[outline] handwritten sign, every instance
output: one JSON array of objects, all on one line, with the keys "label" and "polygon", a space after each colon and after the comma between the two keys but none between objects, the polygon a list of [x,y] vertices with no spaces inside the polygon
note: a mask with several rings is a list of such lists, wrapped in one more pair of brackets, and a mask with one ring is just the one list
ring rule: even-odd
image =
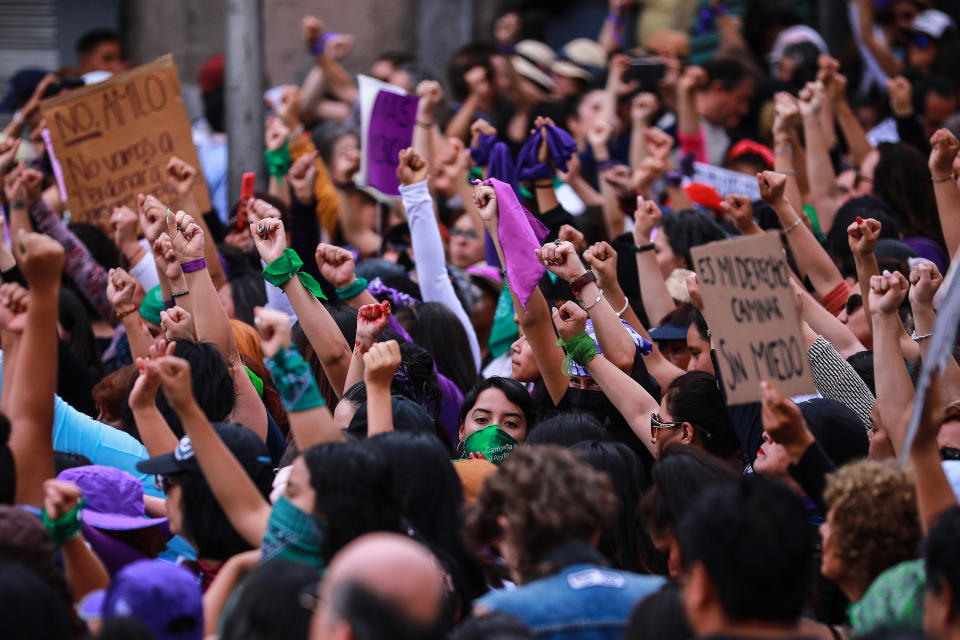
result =
[{"label": "handwritten sign", "polygon": [[396,178],[399,151],[411,145],[419,97],[409,95],[398,87],[361,75],[359,79],[359,95],[361,118],[362,157],[359,178],[361,185],[374,187],[386,195],[399,196],[399,184]]},{"label": "handwritten sign", "polygon": [[697,274],[729,404],[742,404],[760,400],[760,381],[768,380],[787,396],[815,393],[813,380],[779,234],[772,232],[710,243],[693,248],[691,254]]},{"label": "handwritten sign", "polygon": [[712,185],[722,196],[733,194],[747,195],[753,202],[760,199],[759,189],[756,177],[695,161],[692,180]]},{"label": "handwritten sign", "polygon": [[110,213],[115,206],[125,205],[135,209],[137,193],[151,193],[171,207],[180,206],[178,194],[168,182],[165,168],[171,156],[178,156],[199,170],[193,193],[202,211],[209,210],[210,204],[206,183],[201,173],[172,55],[168,55],[97,84],[48,99],[40,104],[50,133],[50,139],[61,168],[72,220],[108,226]]}]

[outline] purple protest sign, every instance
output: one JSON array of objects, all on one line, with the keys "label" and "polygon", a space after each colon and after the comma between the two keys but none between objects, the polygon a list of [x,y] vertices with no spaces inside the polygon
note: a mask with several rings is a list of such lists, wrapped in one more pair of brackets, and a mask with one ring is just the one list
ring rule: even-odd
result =
[{"label": "purple protest sign", "polygon": [[401,95],[382,90],[377,93],[371,113],[366,144],[367,176],[368,184],[388,195],[399,196],[399,186],[396,176],[399,151],[411,145],[416,118],[417,106],[419,98],[415,96]]}]

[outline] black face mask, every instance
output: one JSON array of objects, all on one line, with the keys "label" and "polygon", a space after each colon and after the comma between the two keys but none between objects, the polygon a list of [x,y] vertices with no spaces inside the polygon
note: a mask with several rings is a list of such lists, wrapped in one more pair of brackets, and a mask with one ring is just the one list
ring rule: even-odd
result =
[{"label": "black face mask", "polygon": [[608,418],[612,418],[619,413],[603,392],[599,390],[572,388],[567,388],[566,397],[571,409],[576,409],[593,416],[602,424],[606,422]]}]

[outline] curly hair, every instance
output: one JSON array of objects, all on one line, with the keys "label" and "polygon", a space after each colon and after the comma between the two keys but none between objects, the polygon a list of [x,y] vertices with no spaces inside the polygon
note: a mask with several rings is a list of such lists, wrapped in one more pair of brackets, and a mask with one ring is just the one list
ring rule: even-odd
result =
[{"label": "curly hair", "polygon": [[915,487],[911,479],[899,468],[894,460],[879,461],[866,459],[842,467],[828,476],[824,497],[827,504],[830,527],[830,539],[837,555],[849,568],[851,576],[866,587],[883,571],[899,563],[916,557],[922,536],[917,508]]},{"label": "curly hair", "polygon": [[518,447],[493,475],[487,478],[475,502],[468,506],[464,533],[476,548],[494,545],[503,540],[503,532],[497,521],[501,515],[507,519],[517,559],[516,572],[523,582],[531,582],[550,571],[545,560],[551,551],[575,540],[586,542],[615,521],[621,505],[615,493],[609,475],[593,468],[572,452],[554,445],[544,445],[535,447]]}]

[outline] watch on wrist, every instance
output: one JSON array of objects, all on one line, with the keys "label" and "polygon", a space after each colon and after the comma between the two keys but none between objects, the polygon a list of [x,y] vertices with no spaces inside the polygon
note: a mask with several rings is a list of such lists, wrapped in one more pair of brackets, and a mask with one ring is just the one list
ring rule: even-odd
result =
[{"label": "watch on wrist", "polygon": [[597,281],[597,277],[594,271],[588,270],[569,283],[573,293],[579,297],[582,290],[587,284]]}]

